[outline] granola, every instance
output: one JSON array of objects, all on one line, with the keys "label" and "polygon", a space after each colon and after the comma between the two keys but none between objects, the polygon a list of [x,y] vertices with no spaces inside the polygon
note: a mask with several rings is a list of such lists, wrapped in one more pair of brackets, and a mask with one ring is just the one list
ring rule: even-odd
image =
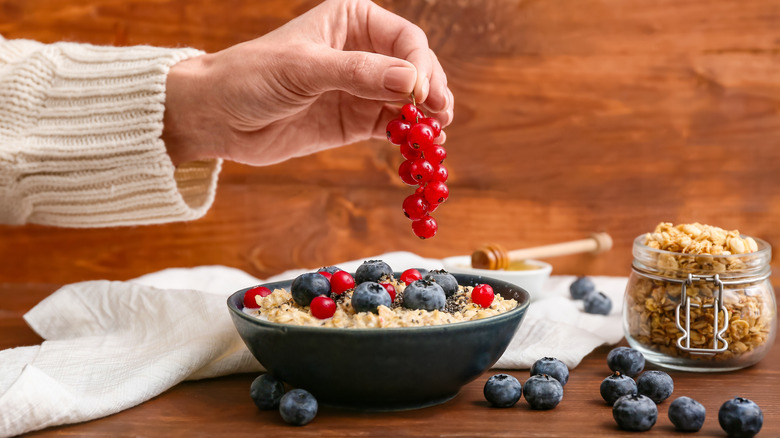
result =
[{"label": "granola", "polygon": [[[686,279],[689,273],[703,275],[719,274],[725,277],[744,278],[745,270],[756,265],[758,245],[753,238],[742,236],[738,230],[728,230],[698,223],[675,225],[661,222],[653,232],[645,234],[643,243],[646,247],[669,252],[653,252],[654,258],[642,260],[652,274],[670,281],[654,279],[641,274],[632,276],[627,289],[625,315],[629,335],[643,346],[666,355],[688,359],[712,361],[732,361],[753,353],[760,354],[770,347],[774,333],[775,313],[773,293],[767,279],[732,285],[724,284],[723,303],[728,313],[728,327],[722,337],[729,344],[726,351],[713,355],[692,354],[678,348],[677,341],[682,335],[676,324],[676,308],[680,303],[681,283],[672,279]],[[713,348],[715,311],[711,308],[700,308],[692,306],[690,310],[691,348]],[[719,290],[712,282],[695,281],[685,290],[692,304],[711,305]],[[722,310],[717,316],[721,324],[726,320]],[[685,314],[681,312],[681,325],[685,326]]]}]

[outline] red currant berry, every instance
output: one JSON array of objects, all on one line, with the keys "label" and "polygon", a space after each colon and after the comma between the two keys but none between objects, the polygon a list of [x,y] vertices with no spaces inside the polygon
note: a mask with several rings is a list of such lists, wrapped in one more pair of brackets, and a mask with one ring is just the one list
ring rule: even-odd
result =
[{"label": "red currant berry", "polygon": [[243,302],[245,308],[257,308],[261,307],[257,304],[256,298],[257,296],[264,297],[269,295],[273,292],[268,288],[263,286],[259,286],[249,290],[245,292]]},{"label": "red currant berry", "polygon": [[431,238],[437,233],[438,226],[434,218],[428,215],[423,218],[419,220],[412,222],[412,228],[415,235],[423,239]]},{"label": "red currant berry", "polygon": [[325,296],[316,296],[311,302],[310,307],[311,315],[319,319],[327,319],[332,317],[335,313],[336,309],[336,305],[333,299]]},{"label": "red currant berry", "polygon": [[420,123],[424,123],[431,127],[433,132],[434,138],[436,138],[441,134],[442,128],[440,122],[436,119],[431,117],[428,117],[420,119]]},{"label": "red currant berry", "polygon": [[421,273],[416,269],[407,269],[401,274],[400,279],[402,281],[407,285],[417,280],[423,279]]},{"label": "red currant berry", "polygon": [[391,301],[395,301],[396,296],[396,292],[395,288],[392,284],[388,283],[380,283],[386,290],[390,296],[391,297]]},{"label": "red currant berry", "polygon": [[447,186],[445,183],[438,181],[430,181],[426,186],[424,190],[424,197],[426,201],[430,204],[440,204],[446,201],[449,195],[449,191]]},{"label": "red currant berry", "polygon": [[421,151],[412,147],[407,141],[400,145],[400,151],[403,157],[408,160],[413,160],[421,157]]},{"label": "red currant berry", "polygon": [[431,145],[423,150],[423,154],[426,159],[433,164],[440,164],[443,162],[447,155],[446,149],[440,145],[436,144]]},{"label": "red currant berry", "polygon": [[431,181],[435,181],[446,182],[448,178],[448,169],[442,164],[438,164],[440,165],[434,166],[434,172],[431,178]]},{"label": "red currant berry", "polygon": [[479,305],[484,308],[486,308],[490,306],[494,299],[494,292],[491,286],[486,284],[479,284],[473,288],[471,297],[473,302]]},{"label": "red currant berry", "polygon": [[436,203],[438,204],[428,204],[428,212],[429,214],[435,212],[438,208],[440,204]]},{"label": "red currant berry", "polygon": [[433,135],[433,131],[431,127],[425,124],[417,123],[411,127],[407,135],[407,139],[413,148],[417,149],[424,148],[432,144],[435,137]]},{"label": "red currant berry", "polygon": [[324,271],[320,271],[318,272],[330,281],[332,277],[332,274],[328,272]]},{"label": "red currant berry", "polygon": [[434,169],[430,162],[424,159],[417,159],[412,162],[410,166],[410,171],[412,176],[417,184],[423,184],[429,181],[433,175]]},{"label": "red currant berry", "polygon": [[424,217],[428,211],[428,205],[423,196],[423,195],[415,193],[415,194],[410,195],[403,201],[402,208],[406,217],[412,220],[418,220]]},{"label": "red currant berry", "polygon": [[388,141],[395,145],[399,145],[403,143],[407,140],[407,135],[410,129],[411,125],[403,120],[398,119],[394,119],[389,122],[386,128],[386,132]]},{"label": "red currant berry", "polygon": [[401,109],[401,118],[404,120],[413,124],[418,122],[418,118],[419,119],[425,118],[423,114],[414,104],[409,103],[404,105]]},{"label": "red currant berry", "polygon": [[415,190],[415,194],[417,194],[422,195],[424,191],[424,186],[418,186]]},{"label": "red currant berry", "polygon": [[346,291],[355,287],[355,280],[348,272],[341,270],[333,274],[330,281],[331,287],[331,292],[337,295],[341,295]]},{"label": "red currant berry", "polygon": [[411,170],[412,160],[406,160],[400,164],[398,173],[402,181],[408,185],[412,185],[413,186],[418,184],[417,180],[412,176]]}]

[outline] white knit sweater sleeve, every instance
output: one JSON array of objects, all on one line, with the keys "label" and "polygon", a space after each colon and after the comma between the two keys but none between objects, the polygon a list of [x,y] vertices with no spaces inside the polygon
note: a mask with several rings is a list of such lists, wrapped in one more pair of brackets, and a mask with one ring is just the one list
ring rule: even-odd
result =
[{"label": "white knit sweater sleeve", "polygon": [[166,76],[170,67],[179,61],[203,53],[193,49],[173,49],[144,46],[118,48],[71,43],[42,44],[27,40],[5,40],[0,36],[0,223],[11,224],[33,223],[70,227],[98,227],[148,224],[195,219],[204,215],[213,202],[221,160],[188,163],[177,168],[171,162],[162,139]]}]

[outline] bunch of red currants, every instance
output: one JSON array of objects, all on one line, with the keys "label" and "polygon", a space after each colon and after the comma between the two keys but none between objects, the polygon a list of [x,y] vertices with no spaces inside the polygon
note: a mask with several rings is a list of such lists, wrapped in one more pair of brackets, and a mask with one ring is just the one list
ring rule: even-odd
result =
[{"label": "bunch of red currants", "polygon": [[425,117],[421,110],[413,103],[402,106],[399,118],[389,121],[386,130],[388,139],[392,144],[400,146],[400,151],[405,159],[401,164],[398,172],[401,179],[406,184],[417,187],[416,191],[405,199],[402,206],[404,213],[412,222],[413,233],[422,239],[433,237],[437,232],[438,224],[430,214],[437,209],[440,204],[447,200],[449,192],[446,182],[448,175],[446,167],[442,164],[447,154],[445,148],[433,142],[441,133],[441,124],[435,118]]}]

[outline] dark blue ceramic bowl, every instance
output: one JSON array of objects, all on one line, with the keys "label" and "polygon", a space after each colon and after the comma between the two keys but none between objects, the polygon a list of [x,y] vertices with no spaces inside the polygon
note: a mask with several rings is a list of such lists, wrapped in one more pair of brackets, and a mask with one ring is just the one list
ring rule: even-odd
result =
[{"label": "dark blue ceramic bowl", "polygon": [[[530,301],[528,292],[511,283],[475,275],[453,274],[461,285],[489,284],[501,297],[518,300],[518,307],[500,315],[479,320],[435,326],[399,328],[352,329],[297,326],[264,321],[242,312],[244,289],[231,295],[227,303],[235,326],[251,352],[269,372],[294,387],[306,389],[314,395],[320,403],[348,408],[377,411],[414,409],[442,403],[456,396],[462,386],[476,378],[491,367],[502,355],[522,321]],[[291,281],[264,284],[269,289],[290,287]]]}]

